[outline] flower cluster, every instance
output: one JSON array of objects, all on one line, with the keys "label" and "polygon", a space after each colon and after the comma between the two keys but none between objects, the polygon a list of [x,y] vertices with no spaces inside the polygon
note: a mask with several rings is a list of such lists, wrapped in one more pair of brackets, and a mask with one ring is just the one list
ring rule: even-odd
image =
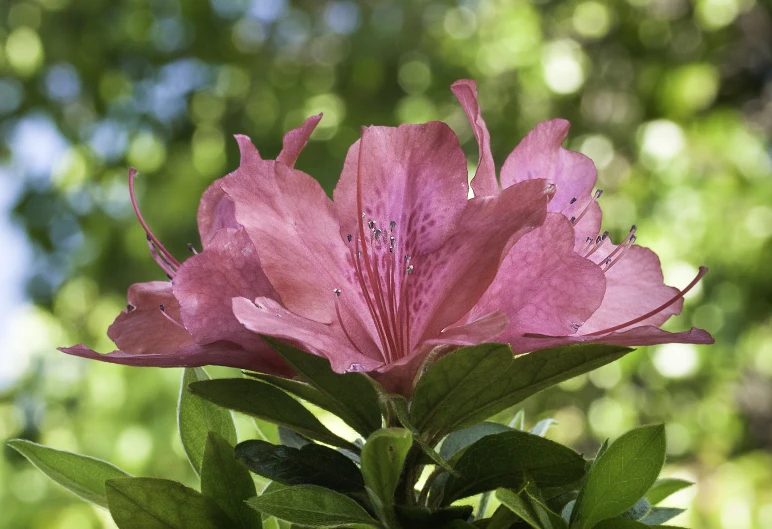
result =
[{"label": "flower cluster", "polygon": [[140,215],[133,190],[134,170],[129,173],[130,190],[137,217],[147,233],[151,253],[170,280],[135,284],[129,290],[127,307],[107,331],[120,350],[102,356],[82,345],[61,349],[66,353],[116,363],[146,366],[181,366],[222,365],[287,376],[294,373],[261,336],[274,337],[329,360],[335,372],[367,371],[390,390],[409,394],[416,373],[431,352],[494,341],[510,343],[516,354],[572,343],[589,342],[622,345],[646,345],[673,342],[712,343],[710,335],[701,329],[672,333],[659,328],[671,316],[680,313],[684,295],[706,272],[705,267],[682,291],[665,285],[657,255],[636,243],[635,225],[618,245],[602,230],[595,168],[589,157],[561,148],[570,125],[560,118],[538,124],[509,155],[497,176],[490,148],[490,136],[481,115],[474,81],[460,80],[451,87],[470,121],[479,149],[479,163],[469,191],[466,160],[453,131],[444,123],[363,128],[360,139],[350,147],[332,201],[313,177],[293,166],[322,115],[314,116],[285,135],[277,160],[264,160],[246,136],[237,136],[242,158],[238,170],[214,182],[202,197],[197,219],[203,250],[180,262],[158,240]]}]

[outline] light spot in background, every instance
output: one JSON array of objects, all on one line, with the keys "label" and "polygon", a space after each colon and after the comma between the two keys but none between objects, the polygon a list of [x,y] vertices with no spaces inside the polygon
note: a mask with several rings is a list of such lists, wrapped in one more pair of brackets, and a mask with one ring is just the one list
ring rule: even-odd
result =
[{"label": "light spot in background", "polygon": [[156,136],[149,132],[141,132],[132,139],[129,148],[127,156],[129,164],[134,167],[139,171],[152,172],[158,170],[163,164],[166,158],[166,149],[162,141]]},{"label": "light spot in background", "polygon": [[738,4],[738,0],[700,0],[697,4],[695,12],[697,21],[706,29],[711,30],[716,30],[731,24],[738,15],[740,10]]},{"label": "light spot in background", "polygon": [[94,527],[91,520],[88,506],[84,504],[79,503],[63,509],[59,512],[55,520],[52,520],[51,529],[91,529]]},{"label": "light spot in background", "polygon": [[108,162],[113,162],[122,156],[126,149],[128,144],[128,133],[124,125],[117,121],[106,119],[94,125],[89,134],[89,144],[91,148],[99,157]]},{"label": "light spot in background", "polygon": [[617,385],[621,381],[622,375],[622,370],[618,362],[614,362],[596,369],[589,373],[589,378],[592,384],[598,388],[603,389],[610,389]]},{"label": "light spot in background", "polygon": [[43,115],[32,115],[23,118],[17,122],[11,134],[9,143],[13,154],[12,167],[27,175],[34,183],[47,186],[49,176],[55,164],[64,154],[68,146],[67,142],[51,119]]},{"label": "light spot in background", "polygon": [[86,180],[90,172],[90,167],[87,158],[81,150],[74,148],[70,148],[60,160],[55,165],[52,172],[52,182],[54,186],[60,189],[72,189],[80,187]]},{"label": "light spot in background", "polygon": [[744,225],[749,235],[754,238],[759,239],[766,239],[772,236],[772,208],[768,206],[764,205],[751,208],[746,214]]},{"label": "light spot in background", "polygon": [[353,33],[358,27],[360,22],[359,9],[355,3],[348,1],[336,1],[326,4],[323,15],[325,24],[335,33],[347,35]]},{"label": "light spot in background", "polygon": [[46,92],[49,98],[55,101],[68,101],[74,99],[80,94],[81,88],[81,81],[77,71],[71,64],[65,63],[62,63],[51,66],[48,70],[44,78]]},{"label": "light spot in background", "polygon": [[588,417],[591,428],[598,437],[616,438],[627,430],[632,426],[629,419],[626,415],[625,410],[619,402],[609,397],[603,397],[592,402],[589,409]]},{"label": "light spot in background", "polygon": [[568,94],[576,92],[583,84],[585,80],[585,74],[582,64],[583,58],[581,50],[576,42],[569,40],[564,40],[551,43],[544,48],[542,60],[544,80],[548,87],[557,94]]},{"label": "light spot in background", "polygon": [[667,454],[671,456],[678,456],[686,453],[692,448],[692,436],[689,429],[682,424],[674,422],[668,422],[665,426],[666,430],[667,444]]},{"label": "light spot in background", "polygon": [[686,142],[685,136],[682,129],[674,122],[666,120],[656,120],[647,123],[641,127],[639,142],[642,153],[659,161],[666,161],[671,159],[681,153],[685,146]]},{"label": "light spot in background", "polygon": [[438,114],[435,106],[432,100],[423,96],[416,95],[405,97],[398,102],[396,111],[397,119],[400,123],[423,123],[437,119]]},{"label": "light spot in background", "polygon": [[600,135],[590,135],[585,138],[578,150],[592,159],[598,169],[601,170],[609,166],[614,157],[614,147],[612,143],[606,136]]},{"label": "light spot in background", "polygon": [[232,19],[236,18],[245,12],[249,5],[249,0],[210,0],[210,3],[215,13],[219,16],[226,19]]},{"label": "light spot in background", "polygon": [[20,75],[26,77],[35,73],[43,63],[44,59],[44,53],[42,43],[37,33],[29,27],[21,27],[11,32],[6,41],[5,53],[7,60],[14,70]]},{"label": "light spot in background", "polygon": [[0,343],[3,347],[2,351],[13,352],[0,354],[0,389],[7,387],[24,374],[32,364],[32,359],[43,351],[49,352],[62,343],[66,342],[64,333],[59,322],[46,310],[29,305],[21,305],[22,301],[17,299],[10,307],[9,313],[3,314],[3,320],[6,325],[2,333]]},{"label": "light spot in background", "polygon": [[752,521],[751,506],[746,498],[735,497],[725,500],[721,508],[721,512],[720,516],[722,529],[751,529],[752,525]]},{"label": "light spot in background", "polygon": [[129,426],[121,432],[117,439],[115,447],[115,457],[119,467],[127,467],[133,469],[139,469],[148,461],[153,449],[153,439],[148,430],[140,426]]},{"label": "light spot in background", "polygon": [[24,95],[22,85],[15,78],[0,78],[0,115],[4,114],[8,114],[16,110],[23,100]]},{"label": "light spot in background", "polygon": [[12,477],[9,489],[14,496],[20,501],[27,503],[35,503],[40,501],[45,496],[48,485],[48,478],[37,469],[30,465],[17,471]]},{"label": "light spot in background", "polygon": [[452,38],[460,40],[470,38],[475,34],[477,27],[477,19],[475,13],[466,7],[455,7],[448,10],[445,14],[443,26],[446,33]]},{"label": "light spot in background", "polygon": [[268,34],[264,25],[261,21],[244,18],[235,23],[232,30],[232,40],[236,48],[243,53],[253,52],[259,50],[267,38]]},{"label": "light spot in background", "polygon": [[252,0],[248,12],[249,16],[264,22],[272,22],[280,18],[284,12],[287,6],[287,0]]},{"label": "light spot in background", "polygon": [[653,363],[658,372],[664,376],[670,378],[686,378],[696,373],[699,368],[700,360],[695,346],[691,344],[681,344],[676,343],[657,346],[656,350],[653,356]]},{"label": "light spot in background", "polygon": [[593,1],[589,1],[577,4],[572,18],[572,22],[575,30],[584,37],[589,38],[600,38],[607,34],[609,30],[611,20],[607,6],[599,2]]},{"label": "light spot in background", "polygon": [[422,56],[411,56],[411,58],[404,62],[399,68],[398,79],[400,86],[406,93],[414,95],[424,93],[431,83],[431,70],[427,59]]},{"label": "light spot in background", "polygon": [[571,406],[557,410],[553,416],[558,423],[558,425],[550,430],[550,437],[557,442],[571,446],[577,441],[582,438],[585,433],[585,426],[586,420],[584,415],[580,409],[574,406]]}]

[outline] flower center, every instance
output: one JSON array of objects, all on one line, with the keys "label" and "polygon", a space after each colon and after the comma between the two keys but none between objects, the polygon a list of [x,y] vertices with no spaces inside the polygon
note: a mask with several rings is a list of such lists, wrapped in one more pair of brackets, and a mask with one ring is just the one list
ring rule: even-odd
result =
[{"label": "flower center", "polygon": [[[356,235],[347,235],[353,274],[358,285],[379,338],[383,359],[387,362],[392,362],[411,351],[410,334],[410,299],[408,283],[415,266],[411,263],[411,255],[401,251],[396,230],[397,222],[392,220],[385,226],[381,227],[375,219],[368,219],[363,207],[362,192],[362,167],[365,133],[363,132],[360,142],[357,173],[357,206],[358,230]],[[334,289],[336,313],[340,324],[348,340],[354,348],[361,353],[363,349],[355,341],[346,326],[340,310],[339,299],[343,293],[338,287]]]}]

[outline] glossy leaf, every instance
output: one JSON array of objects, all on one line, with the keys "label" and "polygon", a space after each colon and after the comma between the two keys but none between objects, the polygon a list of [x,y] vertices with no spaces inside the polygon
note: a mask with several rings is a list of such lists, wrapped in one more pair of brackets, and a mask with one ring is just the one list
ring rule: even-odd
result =
[{"label": "glossy leaf", "polygon": [[436,441],[445,434],[476,423],[510,407],[539,391],[614,361],[629,353],[633,349],[623,347],[593,344],[587,344],[559,347],[534,352],[515,358],[509,345],[487,343],[475,346],[460,348],[437,361],[418,382],[413,397],[411,407],[411,421],[429,442]]},{"label": "glossy leaf", "polygon": [[263,494],[247,501],[248,505],[260,512],[303,526],[337,528],[360,524],[367,527],[379,527],[378,523],[354,500],[340,493],[321,487],[310,485],[300,485],[286,488]]},{"label": "glossy leaf", "polygon": [[119,529],[228,529],[233,527],[233,523],[226,514],[215,502],[196,491],[176,482],[157,478],[124,478],[106,481],[106,494],[110,512]]},{"label": "glossy leaf", "polygon": [[334,409],[329,409],[342,419],[365,438],[382,426],[382,420],[377,392],[367,376],[361,373],[348,373],[340,374],[333,371],[327,359],[302,351],[286,343],[267,338],[277,352],[314,387],[321,393]]},{"label": "glossy leaf", "polygon": [[315,444],[308,444],[298,449],[287,446],[278,446],[259,440],[241,442],[235,449],[235,457],[245,466],[257,474],[287,485],[317,485],[341,492],[351,492],[364,490],[364,482],[358,467],[346,456],[330,448]]},{"label": "glossy leaf", "polygon": [[643,524],[652,526],[664,523],[679,515],[686,510],[678,508],[653,507],[646,516],[638,520]]},{"label": "glossy leaf", "polygon": [[287,427],[301,434],[325,443],[356,450],[355,446],[331,432],[309,411],[294,399],[279,389],[259,381],[244,379],[218,379],[191,383],[189,387],[193,393],[220,406]]},{"label": "glossy leaf", "polygon": [[443,503],[447,503],[482,492],[499,488],[520,489],[528,479],[540,487],[557,486],[576,482],[584,476],[585,461],[579,454],[562,445],[529,433],[516,430],[485,436],[467,448],[460,457],[454,466],[460,477],[450,477],[445,488]]},{"label": "glossy leaf", "polygon": [[634,505],[643,497],[656,480],[664,464],[666,443],[664,426],[660,425],[653,425],[635,429],[625,434],[610,445],[594,463],[578,498],[571,517],[571,529],[589,529],[602,520],[618,516]]},{"label": "glossy leaf", "polygon": [[530,429],[530,433],[544,437],[549,430],[553,426],[559,422],[554,419],[548,418],[540,421]]},{"label": "glossy leaf", "polygon": [[394,500],[395,492],[401,476],[405,460],[413,443],[411,432],[405,429],[393,428],[377,430],[368,438],[362,450],[361,459],[361,466],[368,495],[379,518],[387,528],[400,529],[394,510]]},{"label": "glossy leaf", "polygon": [[104,461],[91,457],[58,450],[25,440],[19,439],[10,440],[7,444],[26,458],[44,474],[58,484],[85,500],[94,503],[103,507],[107,507],[107,500],[105,494],[105,482],[110,479],[125,477],[130,477],[127,473]]},{"label": "glossy leaf", "polygon": [[233,522],[233,527],[243,529],[258,529],[262,527],[260,515],[246,505],[243,501],[257,495],[255,485],[249,472],[234,456],[234,450],[232,445],[215,432],[208,433],[201,469],[201,493],[214,500],[221,509],[227,513]]},{"label": "glossy leaf", "polygon": [[449,460],[464,449],[485,436],[510,431],[513,429],[501,424],[492,422],[482,422],[482,423],[450,433],[443,441],[439,452],[440,456],[447,460]]},{"label": "glossy leaf", "polygon": [[664,478],[656,481],[646,494],[646,497],[651,504],[655,505],[677,492],[693,485],[693,483],[684,480],[673,478]]},{"label": "glossy leaf", "polygon": [[536,493],[527,486],[518,493],[508,489],[498,489],[496,492],[496,497],[502,504],[506,506],[532,527],[536,529],[567,529],[568,525],[560,515],[553,512],[543,503]]},{"label": "glossy leaf", "polygon": [[210,379],[207,373],[203,368],[185,368],[183,372],[177,411],[178,428],[183,447],[191,465],[198,475],[200,471],[208,433],[212,430],[234,446],[237,441],[237,436],[233,418],[230,411],[215,405],[192,394],[187,388],[191,383]]}]

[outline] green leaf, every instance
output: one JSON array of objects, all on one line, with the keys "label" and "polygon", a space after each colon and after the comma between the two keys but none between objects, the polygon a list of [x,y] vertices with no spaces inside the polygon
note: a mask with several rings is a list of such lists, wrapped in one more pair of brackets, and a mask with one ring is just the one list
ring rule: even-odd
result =
[{"label": "green leaf", "polygon": [[458,459],[454,467],[461,477],[450,477],[445,488],[443,503],[448,504],[458,499],[498,488],[520,489],[528,479],[539,487],[548,486],[557,486],[576,482],[584,476],[584,459],[574,451],[562,445],[529,433],[516,430],[486,436],[468,447]]},{"label": "green leaf", "polygon": [[593,529],[648,529],[648,526],[637,521],[615,518],[613,519],[606,519],[593,526]]},{"label": "green leaf", "polygon": [[394,509],[394,501],[395,491],[400,479],[406,457],[413,443],[412,433],[405,429],[395,428],[379,429],[368,438],[362,450],[361,459],[361,466],[368,495],[378,516],[387,528],[399,529]]},{"label": "green leaf", "polygon": [[672,478],[658,479],[651,488],[646,492],[646,497],[651,504],[655,505],[677,492],[693,485],[693,483],[684,480]]},{"label": "green leaf", "polygon": [[505,505],[532,527],[536,529],[567,529],[568,525],[561,516],[551,511],[530,487],[526,487],[519,493],[506,489],[498,489],[495,497]]},{"label": "green leaf", "polygon": [[207,373],[203,368],[185,368],[183,372],[177,411],[178,427],[182,444],[189,460],[195,472],[200,473],[208,432],[214,431],[234,446],[237,441],[237,435],[231,412],[204,400],[190,393],[187,389],[191,383],[210,379]]},{"label": "green leaf", "polygon": [[194,490],[174,481],[152,478],[123,478],[109,480],[106,484],[106,494],[111,515],[120,529],[228,529],[233,527],[233,523],[222,509],[213,501]]},{"label": "green leaf", "polygon": [[401,395],[388,394],[380,397],[386,404],[391,412],[395,414],[400,424],[405,428],[410,431],[413,437],[413,441],[419,446],[428,459],[424,461],[427,464],[434,464],[441,467],[450,473],[455,473],[455,471],[445,458],[441,457],[433,447],[428,443],[422,440],[418,431],[410,422],[407,399]]},{"label": "green leaf", "polygon": [[515,358],[509,345],[488,343],[459,349],[438,360],[417,383],[411,406],[411,421],[422,433],[423,438],[432,445],[446,433],[477,423],[520,402],[539,391],[614,361],[629,353],[633,349],[623,347],[594,344],[583,344],[559,347],[534,352]]},{"label": "green leaf", "polygon": [[306,436],[325,443],[358,451],[357,447],[328,430],[313,414],[294,399],[279,389],[259,381],[244,379],[218,379],[191,383],[189,387],[192,392],[213,403],[266,421],[282,425]]},{"label": "green leaf", "polygon": [[317,485],[341,492],[364,491],[364,484],[362,475],[356,465],[344,455],[330,448],[315,444],[307,444],[299,449],[286,446],[278,446],[258,440],[241,442],[235,449],[235,457],[253,472],[270,479],[289,485]]},{"label": "green leaf", "polygon": [[487,519],[479,520],[474,523],[474,526],[478,527],[482,527],[486,529],[509,529],[512,525],[520,520],[518,516],[514,514],[511,510],[504,505],[500,505],[496,510],[491,518]]},{"label": "green leaf", "polygon": [[468,505],[453,506],[432,511],[425,507],[411,507],[395,505],[399,526],[403,529],[423,529],[437,527],[443,527],[454,520],[466,520],[472,515],[473,507]]},{"label": "green leaf", "polygon": [[559,422],[554,419],[548,418],[540,421],[530,429],[530,433],[532,433],[539,436],[544,437],[550,428]]},{"label": "green leaf", "polygon": [[327,359],[302,351],[292,346],[271,338],[265,338],[274,348],[293,368],[325,397],[327,405],[332,407],[331,411],[337,415],[365,438],[381,427],[382,421],[377,392],[368,377],[362,373],[348,373],[340,374],[333,371]]},{"label": "green leaf", "polygon": [[444,460],[449,460],[464,449],[485,436],[505,432],[513,430],[507,426],[493,422],[484,422],[450,433],[443,441],[439,453]]},{"label": "green leaf", "polygon": [[115,478],[127,477],[130,475],[106,462],[95,458],[58,450],[21,439],[8,440],[8,445],[26,458],[44,474],[58,484],[85,500],[94,503],[103,507],[107,507],[107,500],[105,494],[105,481]]},{"label": "green leaf", "polygon": [[655,526],[666,522],[686,511],[684,509],[676,508],[653,507],[645,517],[639,520],[643,524],[651,526]]},{"label": "green leaf", "polygon": [[293,431],[282,426],[278,426],[278,434],[279,442],[283,445],[294,448],[302,448],[302,447],[312,443],[312,441]]},{"label": "green leaf", "polygon": [[201,470],[201,491],[203,495],[214,500],[220,508],[228,514],[234,523],[233,527],[243,529],[260,529],[262,525],[260,515],[246,505],[243,501],[257,495],[254,483],[248,470],[242,466],[234,456],[234,450],[231,444],[215,432],[209,432],[206,443]]},{"label": "green leaf", "polygon": [[674,526],[659,525],[651,526],[638,521],[614,518],[604,520],[595,525],[592,529],[649,529],[652,527],[663,529],[684,529]]},{"label": "green leaf", "polygon": [[651,504],[646,499],[646,498],[642,498],[635,503],[635,504],[620,515],[618,516],[621,518],[636,520],[640,520],[649,514],[652,508]]},{"label": "green leaf", "polygon": [[635,429],[623,435],[608,447],[595,461],[588,475],[571,516],[571,529],[589,529],[602,520],[619,516],[643,497],[655,481],[664,464],[666,443],[664,425],[653,425]]},{"label": "green leaf", "polygon": [[361,506],[352,499],[340,493],[322,487],[311,485],[301,485],[281,489],[247,500],[248,505],[258,511],[302,526],[339,528],[359,524],[369,527],[380,527],[377,521],[372,518]]}]

